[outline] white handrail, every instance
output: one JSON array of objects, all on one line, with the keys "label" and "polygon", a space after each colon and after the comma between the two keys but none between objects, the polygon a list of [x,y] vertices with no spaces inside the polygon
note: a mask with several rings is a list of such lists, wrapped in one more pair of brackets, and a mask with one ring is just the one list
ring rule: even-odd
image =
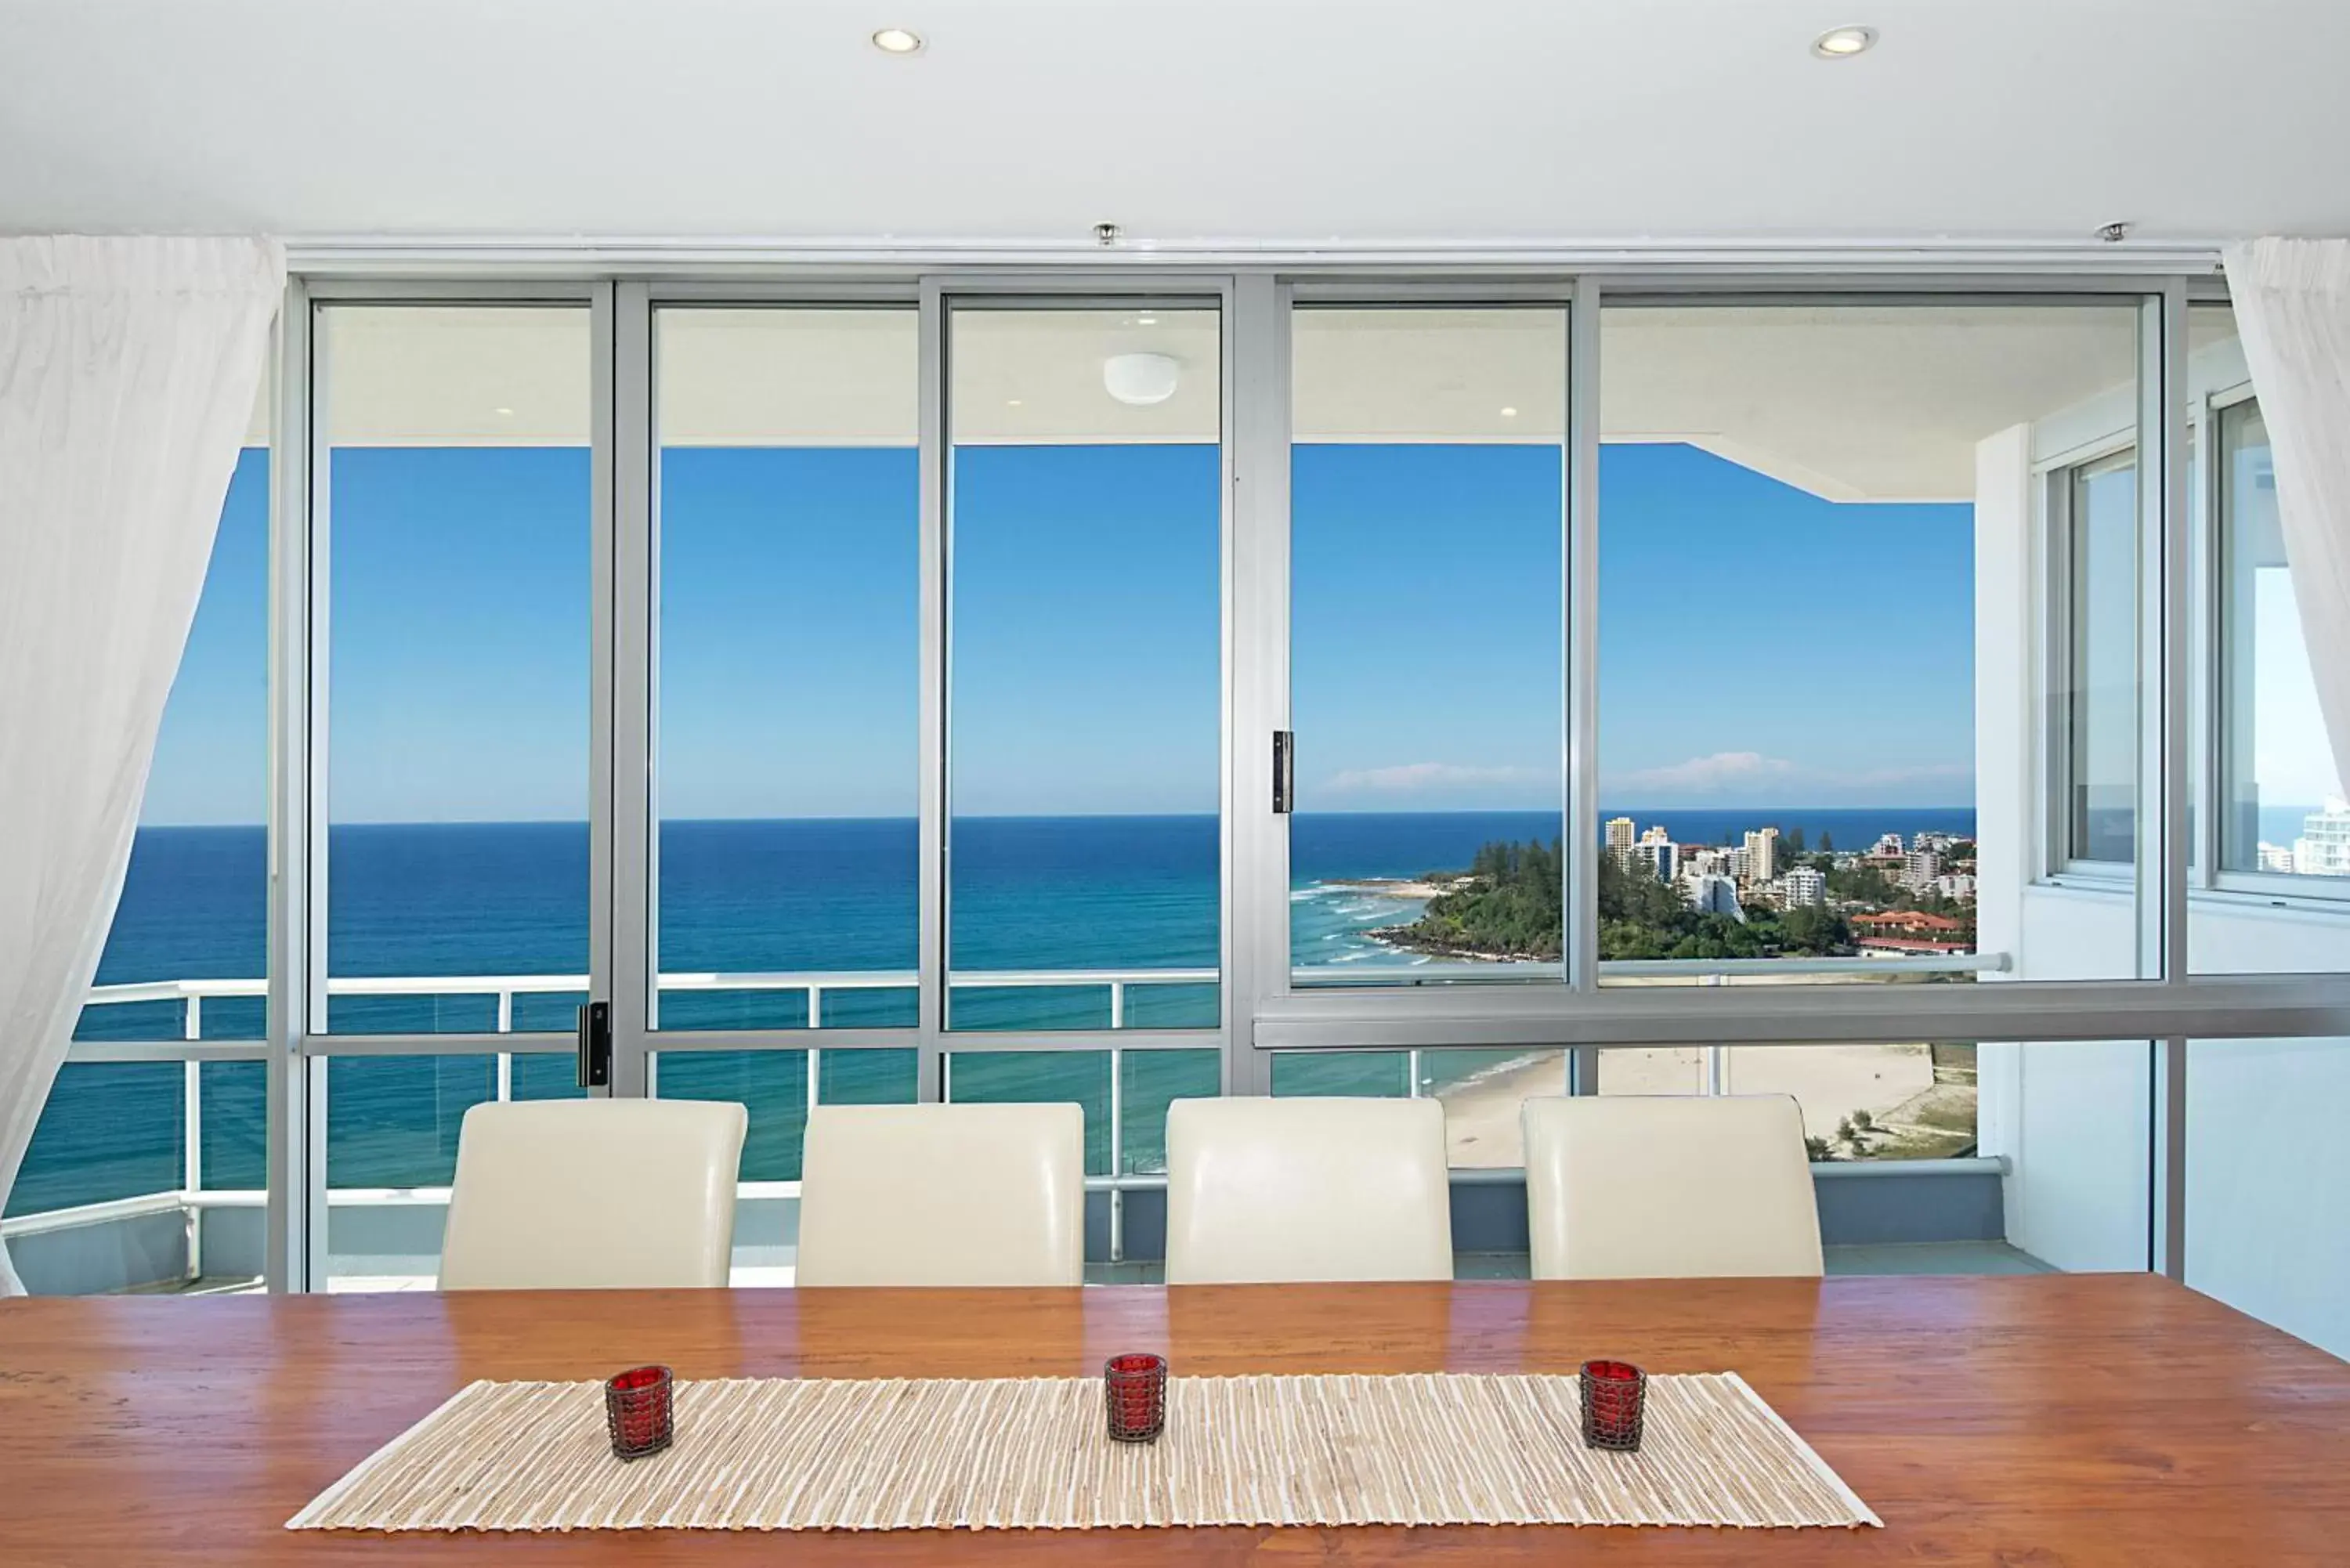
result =
[{"label": "white handrail", "polygon": [[[1602,975],[1674,977],[1817,974],[1889,975],[1998,971],[2012,967],[2006,953],[1973,953],[1883,957],[1701,960],[1603,961]],[[328,994],[340,996],[460,995],[516,996],[586,992],[591,981],[585,974],[334,976],[327,981]],[[915,971],[665,971],[657,977],[663,992],[915,989],[920,978]],[[1222,978],[1216,968],[1125,968],[1121,969],[957,971],[950,980],[959,989],[1211,984]],[[1557,964],[1442,960],[1419,963],[1297,966],[1291,972],[1295,983],[1384,983],[1557,973]],[[87,995],[88,1006],[266,995],[266,980],[248,977],[195,977],[94,985]]]}]

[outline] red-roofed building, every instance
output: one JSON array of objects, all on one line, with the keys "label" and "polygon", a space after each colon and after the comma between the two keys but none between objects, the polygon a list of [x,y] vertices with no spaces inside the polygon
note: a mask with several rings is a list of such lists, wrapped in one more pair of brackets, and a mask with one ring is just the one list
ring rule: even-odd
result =
[{"label": "red-roofed building", "polygon": [[1964,922],[1951,918],[1919,910],[1893,910],[1851,916],[1849,923],[1855,929],[1875,935],[1900,935],[1933,938],[1956,934],[1966,929]]}]

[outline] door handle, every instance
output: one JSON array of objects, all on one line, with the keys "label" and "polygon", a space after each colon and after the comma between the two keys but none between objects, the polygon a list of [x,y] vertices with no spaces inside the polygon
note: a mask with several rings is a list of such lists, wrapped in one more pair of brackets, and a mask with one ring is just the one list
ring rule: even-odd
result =
[{"label": "door handle", "polygon": [[578,1008],[577,1040],[577,1085],[582,1089],[609,1088],[612,1054],[609,1002],[590,1002]]}]

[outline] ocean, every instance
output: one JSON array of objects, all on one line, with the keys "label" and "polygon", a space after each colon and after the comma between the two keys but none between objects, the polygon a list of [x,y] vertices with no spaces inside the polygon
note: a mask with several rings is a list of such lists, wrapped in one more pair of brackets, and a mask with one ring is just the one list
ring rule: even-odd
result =
[{"label": "ocean", "polygon": [[[1199,816],[960,819],[952,829],[950,968],[955,971],[1214,967],[1220,947],[1217,820]],[[336,977],[585,973],[588,967],[588,834],[581,823],[341,825],[329,831],[328,971]],[[660,830],[659,937],[663,972],[911,971],[916,965],[916,828],[910,819],[666,822]],[[142,827],[98,978],[99,983],[264,974],[265,846],[261,827]],[[1415,902],[1339,884],[1459,868],[1488,840],[1557,837],[1557,813],[1301,814],[1292,823],[1292,950],[1298,966],[1409,961],[1363,934],[1415,917]],[[6,1210],[12,1215],[177,1188],[182,1177],[182,1065],[70,1064],[61,1074]],[[328,1181],[338,1187],[421,1187],[448,1181],[463,1109],[495,1095],[495,1057],[337,1057],[330,1065]],[[807,1075],[801,1053],[665,1053],[657,1068],[663,1095],[743,1099],[754,1111],[746,1179],[795,1179]],[[1689,843],[1721,843],[1768,825],[1861,848],[1884,833],[1974,832],[1971,809],[1604,809]],[[959,1054],[949,1068],[957,1098],[1075,1098],[1087,1106],[1090,1168],[1111,1169],[1107,1054]],[[263,1070],[257,1063],[203,1064],[203,1185],[246,1189],[263,1185]],[[1125,1055],[1118,1164],[1155,1169],[1166,1100],[1215,1090],[1219,1062],[1211,1048]],[[1108,1000],[1100,987],[955,988],[951,1025],[967,1030],[1107,1028]],[[329,1031],[353,1034],[492,1030],[491,997],[333,997]],[[665,1026],[702,1030],[805,1027],[806,992],[671,992],[660,1000]],[[910,1098],[912,1052],[825,1052],[819,1096],[838,1102]],[[1131,985],[1125,1020],[1132,1027],[1214,1027],[1221,998],[1213,984]],[[1401,1093],[1398,1055],[1368,1054],[1294,1064],[1287,1085],[1317,1092]],[[182,1024],[176,1002],[87,1008],[76,1037],[89,1040],[177,1039]],[[827,992],[825,1025],[909,1026],[916,1014],[911,987]],[[511,1090],[518,1098],[573,1094],[568,1055],[515,1056]],[[202,1009],[204,1038],[258,1039],[264,1025],[260,999],[212,999]],[[515,998],[515,1030],[568,1032],[578,993]],[[1488,1065],[1481,1056],[1440,1064],[1444,1080]]]}]

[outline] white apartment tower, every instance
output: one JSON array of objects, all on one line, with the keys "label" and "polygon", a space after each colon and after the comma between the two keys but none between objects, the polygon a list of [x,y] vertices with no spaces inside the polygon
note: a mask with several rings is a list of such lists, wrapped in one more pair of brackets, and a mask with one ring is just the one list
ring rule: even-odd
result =
[{"label": "white apartment tower", "polygon": [[1745,874],[1750,880],[1757,882],[1769,882],[1774,877],[1776,868],[1775,851],[1780,831],[1775,827],[1765,828],[1746,832],[1743,836],[1743,849],[1745,857]]},{"label": "white apartment tower", "polygon": [[1735,883],[1729,878],[1715,875],[1701,874],[1690,879],[1687,884],[1687,893],[1691,908],[1699,912],[1726,915],[1743,922],[1744,914],[1739,900]]},{"label": "white apartment tower", "polygon": [[2303,836],[2295,842],[2293,853],[2293,869],[2300,875],[2350,876],[2350,802],[2336,798],[2326,801],[2324,810],[2303,818]]},{"label": "white apartment tower", "polygon": [[1781,884],[1781,900],[1783,908],[1790,909],[1823,906],[1825,902],[1826,878],[1821,872],[1808,866],[1796,866],[1785,873]]}]

